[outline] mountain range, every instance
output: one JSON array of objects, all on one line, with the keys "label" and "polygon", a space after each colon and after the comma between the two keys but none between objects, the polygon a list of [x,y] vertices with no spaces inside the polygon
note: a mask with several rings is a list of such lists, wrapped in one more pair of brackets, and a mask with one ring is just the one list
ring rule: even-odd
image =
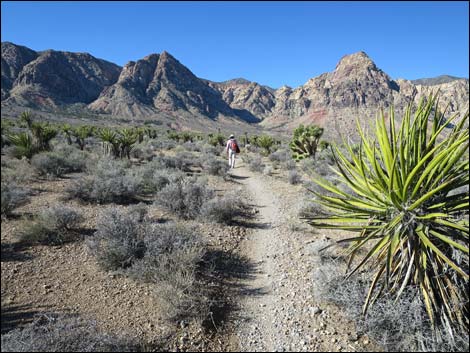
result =
[{"label": "mountain range", "polygon": [[347,55],[340,59],[334,71],[322,74],[307,81],[304,85],[294,88],[286,86],[276,89],[240,78],[222,82],[215,82],[197,77],[186,67],[166,51],[159,54],[151,54],[135,62],[130,60],[124,67],[94,57],[87,53],[75,53],[51,50],[37,51],[8,42],[1,42],[1,90],[2,116],[26,109],[45,112],[72,111],[78,114],[91,114],[99,119],[114,119],[162,121],[175,128],[213,129],[218,126],[228,127],[233,126],[239,131],[258,126],[277,131],[290,131],[300,124],[315,124],[325,127],[325,135],[334,138],[348,135],[354,128],[356,118],[365,126],[369,125],[379,109],[394,106],[398,115],[411,102],[417,103],[420,98],[432,92],[440,91],[442,105],[448,105],[448,114],[462,113],[469,108],[469,79],[449,76],[418,80],[393,79],[384,72],[363,51]]}]

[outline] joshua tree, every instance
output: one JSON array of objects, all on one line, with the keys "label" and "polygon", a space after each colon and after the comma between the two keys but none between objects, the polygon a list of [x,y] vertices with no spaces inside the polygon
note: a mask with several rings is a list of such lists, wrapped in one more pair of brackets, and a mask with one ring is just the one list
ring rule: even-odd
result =
[{"label": "joshua tree", "polygon": [[316,153],[318,144],[321,137],[323,135],[324,129],[319,127],[315,125],[307,126],[301,125],[295,129],[293,138],[289,146],[293,153],[293,159],[300,160],[309,157],[315,158]]}]

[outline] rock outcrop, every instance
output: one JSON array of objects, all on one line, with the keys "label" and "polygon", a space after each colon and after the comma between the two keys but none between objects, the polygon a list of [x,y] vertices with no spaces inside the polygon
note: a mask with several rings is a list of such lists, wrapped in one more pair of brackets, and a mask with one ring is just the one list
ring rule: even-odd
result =
[{"label": "rock outcrop", "polygon": [[[117,79],[121,69],[118,65],[96,58],[86,53],[75,53],[49,50],[41,52],[35,52],[23,47],[16,46],[10,43],[2,43],[2,101],[4,96],[3,89],[8,89],[8,84],[4,87],[3,82],[11,82],[11,87],[5,95],[7,103],[35,107],[53,107],[66,104],[82,103],[87,104],[95,100],[106,86],[113,84]],[[3,71],[4,50],[8,53],[19,53],[23,55],[11,55],[4,61],[8,63],[5,70],[5,76]]]},{"label": "rock outcrop", "polygon": [[159,54],[152,54],[136,62],[130,62],[124,66],[117,82],[104,90],[98,99],[89,105],[90,109],[115,115],[140,115],[144,116],[164,112],[170,113],[181,110],[215,119],[218,115],[235,116],[234,113],[222,98],[219,92],[209,86],[195,75],[167,52]]}]

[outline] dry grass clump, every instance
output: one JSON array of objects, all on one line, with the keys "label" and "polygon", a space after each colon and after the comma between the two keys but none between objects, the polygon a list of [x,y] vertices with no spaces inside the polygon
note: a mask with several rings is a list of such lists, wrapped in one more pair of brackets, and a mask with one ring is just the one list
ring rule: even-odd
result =
[{"label": "dry grass clump", "polygon": [[385,296],[369,307],[366,317],[362,313],[364,299],[367,294],[371,279],[364,273],[356,275],[346,280],[344,273],[345,264],[343,260],[339,260],[325,255],[314,271],[314,295],[320,300],[335,303],[344,311],[346,315],[356,323],[358,331],[366,333],[387,351],[394,352],[398,351],[405,352],[421,351],[425,352],[448,351],[468,352],[469,347],[468,330],[455,328],[451,334],[445,325],[438,326],[434,333],[424,305],[418,294],[419,288],[410,288],[402,295],[398,301],[390,295]]},{"label": "dry grass clump", "polygon": [[133,339],[126,337],[117,337],[105,333],[101,333],[95,322],[90,321],[86,321],[77,317],[68,317],[49,314],[43,314],[37,316],[33,322],[22,329],[18,328],[2,335],[1,340],[2,352],[134,352],[141,351],[140,345]]},{"label": "dry grass clump", "polygon": [[5,182],[1,181],[1,213],[2,217],[7,217],[12,215],[13,210],[26,203],[29,201],[29,191],[26,189],[16,185],[16,183],[12,182]]}]

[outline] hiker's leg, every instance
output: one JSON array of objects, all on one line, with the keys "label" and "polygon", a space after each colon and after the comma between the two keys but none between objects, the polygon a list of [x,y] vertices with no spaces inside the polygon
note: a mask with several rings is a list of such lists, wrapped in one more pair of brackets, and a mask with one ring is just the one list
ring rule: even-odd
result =
[{"label": "hiker's leg", "polygon": [[236,154],[234,151],[233,156],[232,168],[235,168],[235,164]]},{"label": "hiker's leg", "polygon": [[234,168],[235,160],[235,153],[232,151],[230,151],[230,167],[233,168]]}]

